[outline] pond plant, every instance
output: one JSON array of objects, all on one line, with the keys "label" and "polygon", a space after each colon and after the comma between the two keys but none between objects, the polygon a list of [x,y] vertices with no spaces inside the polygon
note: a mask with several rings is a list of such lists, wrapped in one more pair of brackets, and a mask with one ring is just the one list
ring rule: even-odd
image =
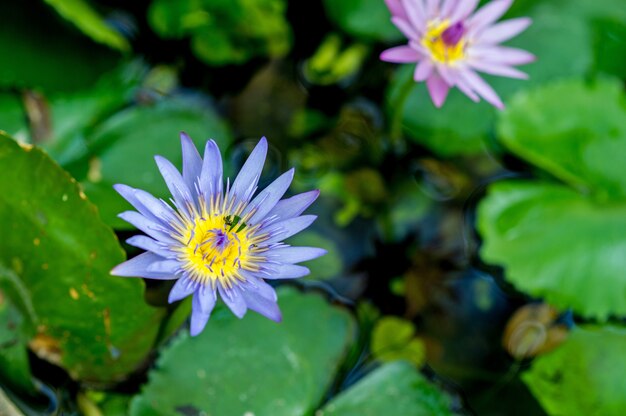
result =
[{"label": "pond plant", "polygon": [[116,0],[35,0],[0,2],[0,230],[0,416],[65,415],[279,416],[480,415],[623,416],[626,410],[626,248],[626,10],[620,0],[196,0],[129,2]]}]

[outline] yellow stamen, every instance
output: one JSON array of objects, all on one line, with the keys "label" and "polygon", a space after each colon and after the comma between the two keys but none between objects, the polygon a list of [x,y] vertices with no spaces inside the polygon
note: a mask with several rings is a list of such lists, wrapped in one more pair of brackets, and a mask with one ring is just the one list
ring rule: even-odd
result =
[{"label": "yellow stamen", "polygon": [[465,40],[462,39],[454,45],[450,45],[445,42],[442,37],[443,32],[450,27],[450,20],[445,20],[443,21],[432,21],[428,23],[426,33],[422,39],[422,45],[430,51],[432,57],[436,62],[450,64],[463,58],[464,58]]},{"label": "yellow stamen", "polygon": [[256,245],[268,236],[259,241],[259,236],[254,235],[259,226],[252,226],[246,223],[252,214],[241,215],[245,204],[239,204],[233,209],[234,203],[226,197],[221,200],[210,200],[208,208],[205,203],[200,203],[200,211],[193,220],[185,219],[184,223],[185,227],[179,240],[182,244],[179,256],[184,268],[192,279],[203,284],[210,284],[213,288],[218,281],[223,287],[230,287],[238,281],[245,281],[240,271],[259,271],[257,264],[261,258],[257,255],[262,251]]}]

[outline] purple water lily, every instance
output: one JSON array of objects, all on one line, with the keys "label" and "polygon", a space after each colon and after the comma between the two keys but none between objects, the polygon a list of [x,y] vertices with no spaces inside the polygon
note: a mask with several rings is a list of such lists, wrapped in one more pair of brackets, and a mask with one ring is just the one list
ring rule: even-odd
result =
[{"label": "purple water lily", "polygon": [[513,0],[493,0],[473,14],[480,0],[385,0],[392,15],[392,21],[409,40],[409,44],[385,50],[381,55],[382,60],[395,63],[405,63],[418,62],[414,74],[414,80],[418,82],[426,81],[427,87],[433,102],[438,108],[442,106],[451,87],[457,87],[473,101],[478,102],[481,97],[501,110],[504,106],[496,92],[475,72],[479,71],[489,74],[521,79],[525,79],[529,76],[513,67],[535,61],[535,56],[523,50],[498,45],[517,35],[527,28],[532,21],[528,18],[516,18],[494,24],[511,6]]},{"label": "purple water lily", "polygon": [[172,206],[142,190],[123,185],[115,185],[115,189],[138,210],[128,211],[118,216],[147,234],[132,237],[126,242],[147,251],[113,268],[111,273],[120,276],[177,280],[168,296],[171,303],[192,295],[191,335],[196,335],[203,330],[215,305],[218,295],[237,317],[242,318],[249,308],[275,321],[282,320],[275,290],[264,280],[298,278],[309,274],[309,269],[296,263],[316,258],[326,253],[323,249],[308,247],[291,247],[281,241],[306,228],[315,220],[316,216],[300,214],[319,196],[319,191],[311,191],[281,200],[293,179],[294,169],[287,171],[254,197],[267,153],[267,140],[262,138],[250,155],[232,185],[227,181],[224,189],[221,154],[214,140],[207,141],[203,160],[188,135],[181,133],[183,156],[183,175],[167,160],[159,156],[154,157],[159,169],[173,197]]}]

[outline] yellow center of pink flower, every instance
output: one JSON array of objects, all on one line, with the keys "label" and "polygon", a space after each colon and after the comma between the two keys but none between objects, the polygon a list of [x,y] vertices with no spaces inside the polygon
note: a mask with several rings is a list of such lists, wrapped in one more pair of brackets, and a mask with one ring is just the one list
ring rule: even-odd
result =
[{"label": "yellow center of pink flower", "polygon": [[458,23],[453,25],[447,20],[442,21],[432,21],[428,23],[426,32],[422,40],[422,46],[429,50],[434,61],[447,64],[451,64],[464,58],[465,54],[465,48],[466,42],[462,35],[464,30],[462,24]]}]

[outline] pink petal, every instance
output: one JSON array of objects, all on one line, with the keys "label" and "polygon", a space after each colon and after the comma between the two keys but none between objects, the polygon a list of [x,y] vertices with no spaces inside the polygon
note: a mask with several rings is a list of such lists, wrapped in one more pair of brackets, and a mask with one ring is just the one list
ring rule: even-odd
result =
[{"label": "pink petal", "polygon": [[495,21],[503,15],[510,7],[512,3],[512,0],[494,0],[484,6],[468,20],[468,26],[470,29],[470,33],[476,33]]},{"label": "pink petal", "polygon": [[529,18],[519,18],[515,19],[511,19],[497,24],[484,30],[482,33],[477,36],[476,41],[477,43],[488,44],[497,44],[510,39],[525,30],[533,21]]},{"label": "pink petal", "polygon": [[473,71],[469,69],[467,69],[460,73],[461,75],[467,83],[470,88],[475,91],[488,102],[495,106],[495,107],[502,110],[504,106],[498,95],[496,93],[484,80]]},{"label": "pink petal", "polygon": [[441,9],[441,18],[444,19],[449,18],[449,17],[455,8],[457,3],[457,0],[444,0]]},{"label": "pink petal", "polygon": [[469,63],[471,67],[475,69],[488,74],[501,76],[520,79],[528,79],[528,75],[525,73],[509,66],[500,64],[491,63],[483,61],[476,61],[474,62],[470,61]]},{"label": "pink petal", "polygon": [[416,82],[420,82],[424,81],[429,78],[431,74],[433,69],[433,63],[429,60],[425,59],[420,61],[417,65],[415,69],[414,75],[414,79]]},{"label": "pink petal", "polygon": [[399,17],[392,17],[391,20],[394,25],[409,39],[419,39],[419,34],[407,20]]},{"label": "pink petal", "polygon": [[447,96],[449,89],[448,84],[436,73],[438,72],[433,72],[431,76],[427,79],[426,84],[432,100],[435,106],[439,109],[443,104]]},{"label": "pink petal", "polygon": [[479,96],[474,92],[466,81],[461,77],[459,77],[457,81],[455,86],[473,101],[475,102],[479,102],[480,100]]},{"label": "pink petal", "polygon": [[535,61],[536,57],[529,52],[516,48],[488,46],[482,47],[479,46],[473,47],[468,51],[468,58],[472,60],[482,60],[488,62],[509,65],[520,65],[529,63]]},{"label": "pink petal", "polygon": [[456,8],[452,10],[451,14],[449,19],[451,23],[456,23],[456,22],[464,20],[467,16],[473,12],[478,4],[479,0],[459,0],[457,4],[456,3]]},{"label": "pink petal", "polygon": [[408,16],[407,16],[403,6],[402,5],[401,0],[385,0],[385,2],[392,15],[392,16],[396,16],[404,19],[408,19]]},{"label": "pink petal", "polygon": [[402,0],[402,4],[403,4],[410,21],[415,28],[422,32],[426,25],[426,12],[424,8],[423,0]]},{"label": "pink petal", "polygon": [[380,59],[387,62],[400,63],[405,63],[414,62],[418,61],[419,57],[417,52],[412,48],[408,46],[398,46],[386,50],[381,53]]},{"label": "pink petal", "polygon": [[437,71],[438,73],[443,79],[446,83],[450,87],[454,86],[456,82],[458,77],[454,70],[450,67],[446,65],[437,65]]},{"label": "pink petal", "polygon": [[426,14],[427,18],[429,18],[433,17],[438,14],[437,12],[440,4],[440,0],[427,0],[426,5]]}]

